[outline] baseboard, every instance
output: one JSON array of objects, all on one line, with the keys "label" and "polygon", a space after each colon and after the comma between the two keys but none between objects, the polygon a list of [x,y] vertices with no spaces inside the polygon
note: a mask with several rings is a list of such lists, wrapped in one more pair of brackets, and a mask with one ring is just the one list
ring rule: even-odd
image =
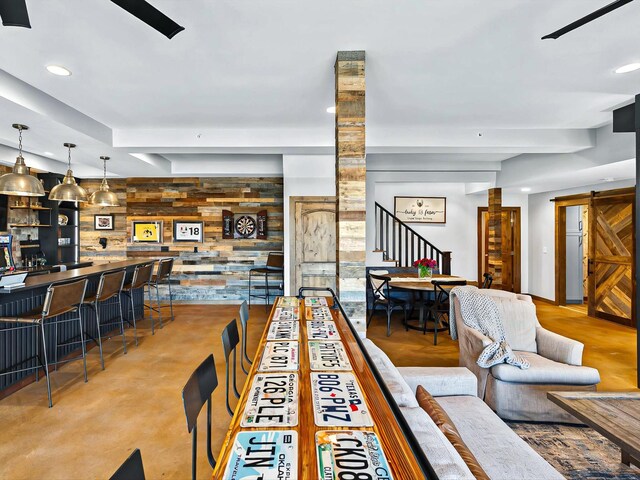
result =
[{"label": "baseboard", "polygon": [[532,294],[526,294],[528,295],[534,300],[540,302],[545,303],[556,306],[556,302],[553,300],[552,300],[542,297]]}]

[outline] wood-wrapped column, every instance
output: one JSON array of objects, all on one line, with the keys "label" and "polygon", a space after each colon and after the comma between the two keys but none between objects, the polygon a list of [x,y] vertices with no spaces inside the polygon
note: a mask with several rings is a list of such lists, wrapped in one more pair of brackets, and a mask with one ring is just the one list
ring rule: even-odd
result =
[{"label": "wood-wrapped column", "polygon": [[365,227],[366,207],[366,163],[365,140],[365,51],[360,51],[338,52],[335,68],[335,102],[336,108],[335,125],[336,147],[336,195],[337,199],[336,218],[336,275],[338,294],[345,311],[359,333],[363,334],[366,330],[366,270],[365,265],[366,251],[366,231]]},{"label": "wood-wrapped column", "polygon": [[501,288],[502,282],[502,267],[503,263],[502,242],[502,201],[501,188],[493,188],[488,190],[488,208],[489,220],[488,224],[489,234],[487,251],[488,255],[489,272],[493,277],[493,288]]}]

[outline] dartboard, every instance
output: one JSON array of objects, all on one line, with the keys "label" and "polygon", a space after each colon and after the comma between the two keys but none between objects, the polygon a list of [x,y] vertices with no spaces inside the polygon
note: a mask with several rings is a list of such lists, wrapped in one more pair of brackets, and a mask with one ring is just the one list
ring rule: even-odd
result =
[{"label": "dartboard", "polygon": [[243,215],[238,218],[235,223],[235,229],[238,234],[243,237],[249,237],[255,232],[256,228],[256,223],[254,219],[249,216]]}]

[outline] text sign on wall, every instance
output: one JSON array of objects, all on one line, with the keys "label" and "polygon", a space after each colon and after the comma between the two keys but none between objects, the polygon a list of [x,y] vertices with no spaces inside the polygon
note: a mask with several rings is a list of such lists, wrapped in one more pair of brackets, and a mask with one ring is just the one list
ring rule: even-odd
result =
[{"label": "text sign on wall", "polygon": [[401,221],[407,223],[446,223],[446,197],[408,197],[396,196],[394,199],[394,215]]}]

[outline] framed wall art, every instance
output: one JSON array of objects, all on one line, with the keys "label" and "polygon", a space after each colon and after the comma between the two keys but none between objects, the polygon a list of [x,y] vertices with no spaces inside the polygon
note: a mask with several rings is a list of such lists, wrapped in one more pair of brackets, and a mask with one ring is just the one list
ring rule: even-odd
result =
[{"label": "framed wall art", "polygon": [[163,227],[163,221],[132,221],[132,242],[137,243],[162,243]]},{"label": "framed wall art", "polygon": [[394,215],[401,221],[407,223],[421,223],[446,224],[446,197],[414,197],[396,196],[394,199]]},{"label": "framed wall art", "polygon": [[94,217],[94,230],[114,230],[114,215],[110,214],[95,214]]},{"label": "framed wall art", "polygon": [[176,242],[198,242],[202,243],[204,240],[204,223],[201,221],[173,221],[173,240]]}]

